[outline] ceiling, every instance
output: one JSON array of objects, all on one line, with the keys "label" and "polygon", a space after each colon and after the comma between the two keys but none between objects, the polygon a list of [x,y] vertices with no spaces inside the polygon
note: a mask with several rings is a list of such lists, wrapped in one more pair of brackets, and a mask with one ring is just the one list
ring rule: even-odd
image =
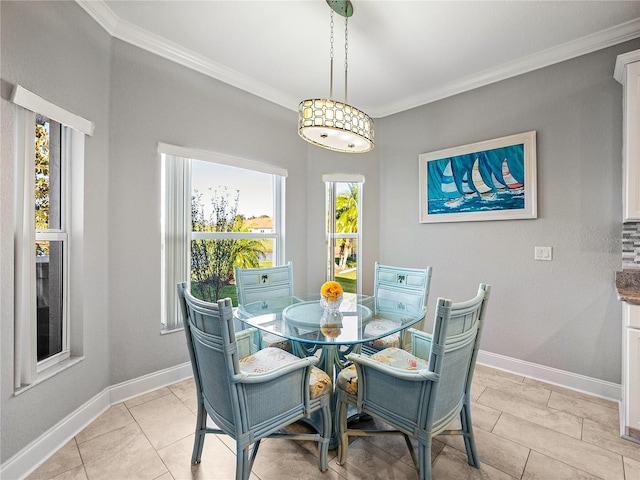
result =
[{"label": "ceiling", "polygon": [[[640,37],[640,1],[450,1],[352,0],[354,11],[348,25],[348,102],[376,119],[635,38]],[[231,0],[132,1],[128,0],[75,0],[113,36],[295,111],[301,99],[329,97],[329,65],[330,8],[324,0]],[[334,100],[344,100],[344,18],[335,14]]]}]

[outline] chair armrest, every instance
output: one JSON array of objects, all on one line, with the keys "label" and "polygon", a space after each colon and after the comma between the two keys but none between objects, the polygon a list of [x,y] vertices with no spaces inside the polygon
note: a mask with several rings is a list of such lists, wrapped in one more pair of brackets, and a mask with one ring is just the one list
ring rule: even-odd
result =
[{"label": "chair armrest", "polygon": [[432,334],[419,330],[413,328],[409,328],[408,331],[411,335],[411,353],[416,356],[425,360],[429,360],[430,355],[431,351],[432,339],[433,339]]},{"label": "chair armrest", "polygon": [[[425,380],[435,381],[439,381],[439,375],[429,371],[428,369],[412,370],[404,370],[397,368],[391,367],[378,361],[374,360],[370,357],[351,353],[346,358],[354,363],[359,371],[359,377],[363,373],[363,369],[360,367],[371,368],[388,375],[403,380],[421,382]],[[364,379],[360,379],[359,382],[363,380]]]},{"label": "chair armrest", "polygon": [[267,372],[262,373],[240,374],[232,375],[231,378],[232,382],[244,384],[256,384],[268,382],[276,379],[280,379],[290,373],[301,369],[310,368],[316,365],[319,361],[318,357],[312,356],[298,359],[281,367],[276,368]]},{"label": "chair armrest", "polygon": [[258,351],[254,342],[254,338],[257,330],[256,328],[247,328],[247,329],[236,331],[235,336],[236,340],[236,344],[238,352],[239,358],[243,358],[248,356]]}]

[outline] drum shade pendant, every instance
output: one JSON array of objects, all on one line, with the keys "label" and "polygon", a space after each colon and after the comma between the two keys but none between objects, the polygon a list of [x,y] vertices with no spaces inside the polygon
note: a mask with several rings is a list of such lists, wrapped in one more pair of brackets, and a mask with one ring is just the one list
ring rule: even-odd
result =
[{"label": "drum shade pendant", "polygon": [[[340,152],[353,153],[364,153],[372,150],[374,146],[374,127],[372,119],[364,112],[346,103],[347,99],[347,76],[348,64],[347,60],[348,44],[348,17],[353,16],[353,7],[349,0],[344,1],[326,0],[331,9],[330,66],[330,94],[329,99],[313,99],[303,100],[299,105],[298,134],[305,140],[317,146]],[[333,95],[333,16],[334,11],[345,18],[345,102],[334,101]]]}]

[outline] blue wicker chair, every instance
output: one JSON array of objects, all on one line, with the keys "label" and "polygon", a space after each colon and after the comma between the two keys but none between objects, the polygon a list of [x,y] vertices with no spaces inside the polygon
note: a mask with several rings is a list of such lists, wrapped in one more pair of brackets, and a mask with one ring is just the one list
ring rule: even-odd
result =
[{"label": "blue wicker chair", "polygon": [[[426,309],[432,272],[432,266],[424,269],[398,267],[383,265],[376,262],[375,267],[374,287],[375,307],[376,311],[392,312],[400,315]],[[377,351],[390,347],[397,347],[410,350],[410,339],[405,329],[393,334],[385,336],[364,344],[362,348],[363,352],[371,355]],[[375,315],[372,321],[366,326],[365,335],[376,336],[383,334],[385,330],[390,330],[398,326],[390,319],[378,320]],[[422,330],[424,326],[424,319],[411,327],[415,329]]]},{"label": "blue wicker chair", "polygon": [[[337,407],[339,440],[338,463],[343,464],[347,461],[349,436],[364,436],[398,434],[403,435],[419,473],[420,480],[431,480],[431,446],[434,435],[463,435],[469,465],[479,468],[480,464],[475,445],[471,417],[470,391],[490,289],[489,285],[481,284],[475,298],[458,304],[443,298],[438,298],[433,335],[413,329],[408,329],[412,337],[412,353],[398,348],[388,348],[369,357],[352,353],[347,358],[355,363],[341,372],[337,380],[338,402]],[[349,405],[355,406],[360,414],[368,414],[394,430],[368,430],[347,428],[347,412]],[[453,430],[451,425],[459,417],[462,429]],[[410,438],[417,440],[418,446],[417,459]]]},{"label": "blue wicker chair", "polygon": [[280,266],[256,268],[240,268],[235,265],[234,270],[238,300],[238,304],[242,305],[271,298],[293,296],[293,270],[292,263],[288,262],[287,264]]},{"label": "blue wicker chair", "polygon": [[[330,404],[332,384],[326,373],[314,366],[318,361],[315,357],[299,358],[281,349],[267,348],[257,351],[252,346],[253,333],[250,328],[235,335],[231,300],[227,298],[214,304],[199,300],[190,294],[184,282],[178,285],[178,295],[184,319],[184,328],[196,386],[198,410],[191,463],[200,463],[206,433],[227,434],[235,440],[237,452],[236,480],[248,480],[262,438],[268,437],[289,438],[295,440],[317,441],[319,445],[319,465],[321,472],[328,469],[328,450],[332,422]],[[320,433],[297,433],[282,431],[285,427],[301,419],[309,417],[313,412],[320,418]],[[207,415],[213,420],[217,428],[207,427]]]},{"label": "blue wicker chair", "polygon": [[[254,268],[240,268],[234,265],[234,272],[238,304],[239,308],[247,304],[262,301],[261,313],[269,313],[269,301],[277,301],[286,297],[293,297],[293,265],[289,261],[286,265],[270,267]],[[288,351],[292,350],[291,343],[285,338],[266,332],[260,332],[257,338],[258,348],[269,347],[277,347]],[[236,330],[246,328],[236,321]],[[274,305],[275,310],[280,312],[282,305]]]}]

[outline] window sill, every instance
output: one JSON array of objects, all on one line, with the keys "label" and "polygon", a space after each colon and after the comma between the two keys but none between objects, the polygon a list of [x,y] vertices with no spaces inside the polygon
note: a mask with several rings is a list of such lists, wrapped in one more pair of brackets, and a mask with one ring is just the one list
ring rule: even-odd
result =
[{"label": "window sill", "polygon": [[170,334],[183,331],[185,329],[182,326],[177,328],[168,330],[161,330],[160,333],[162,335]]},{"label": "window sill", "polygon": [[68,369],[84,360],[83,356],[73,356],[56,364],[38,373],[35,381],[31,384],[19,388],[14,391],[14,396],[21,394],[63,371]]}]

